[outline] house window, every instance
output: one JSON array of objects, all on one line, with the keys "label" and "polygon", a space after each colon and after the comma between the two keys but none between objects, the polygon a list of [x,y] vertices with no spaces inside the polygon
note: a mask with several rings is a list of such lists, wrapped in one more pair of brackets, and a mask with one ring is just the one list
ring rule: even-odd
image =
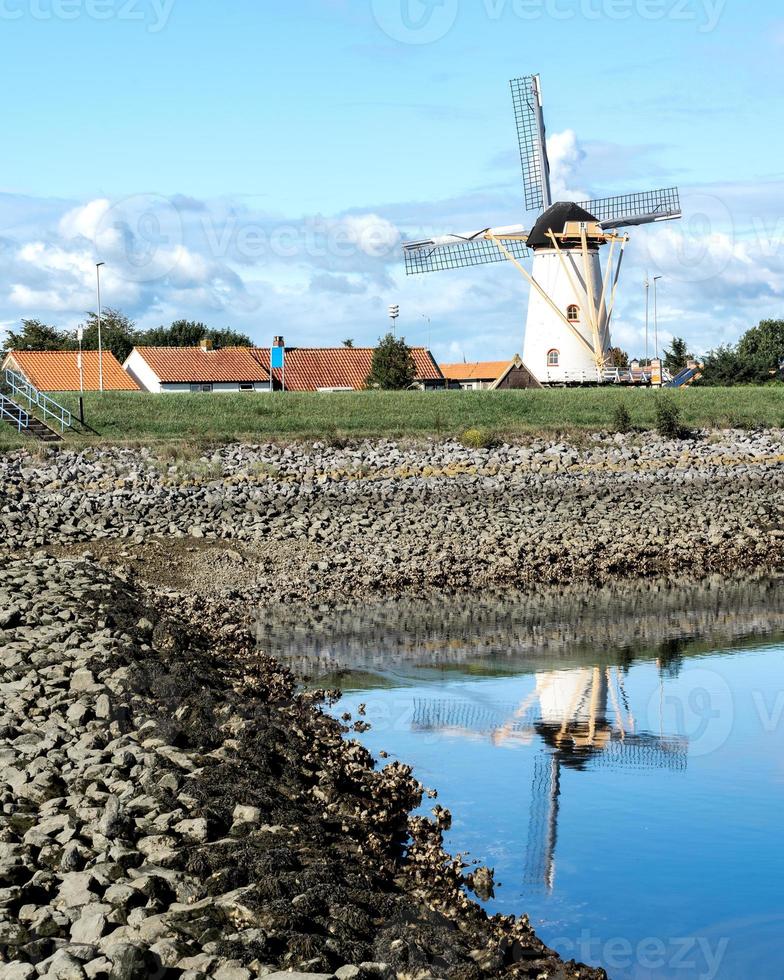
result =
[{"label": "house window", "polygon": [[570,305],[567,309],[567,319],[571,322],[578,322],[580,317],[580,313],[578,305]]},{"label": "house window", "polygon": [[242,392],[253,392],[255,389],[255,385],[252,383],[239,383],[239,390]]},{"label": "house window", "polygon": [[554,368],[559,366],[560,362],[560,355],[559,350],[553,349],[548,352],[547,357],[547,364],[548,368]]},{"label": "house window", "polygon": [[192,393],[209,393],[213,392],[213,383],[196,383],[190,385],[190,389]]}]

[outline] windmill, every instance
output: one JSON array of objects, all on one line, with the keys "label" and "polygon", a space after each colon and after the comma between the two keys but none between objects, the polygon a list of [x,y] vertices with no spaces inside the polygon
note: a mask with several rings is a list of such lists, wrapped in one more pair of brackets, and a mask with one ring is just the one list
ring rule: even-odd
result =
[{"label": "windmill", "polygon": [[[408,275],[507,261],[513,264],[531,286],[523,356],[526,367],[541,384],[600,383],[618,376],[609,373],[610,331],[624,251],[629,238],[619,229],[682,217],[677,187],[577,203],[552,201],[540,75],[530,75],[511,81],[522,168],[526,211],[539,213],[532,224],[493,228],[406,243],[403,247]],[[603,272],[599,252],[609,245],[609,253]],[[522,263],[534,253],[531,273]]]},{"label": "windmill", "polygon": [[497,746],[532,742],[537,735],[542,741],[544,750],[535,757],[524,877],[526,884],[552,891],[555,881],[555,857],[561,796],[561,768],[584,771],[603,766],[642,769],[686,769],[688,742],[687,738],[637,731],[620,670],[596,667],[538,672],[534,690],[515,708],[443,700],[417,699],[411,724],[415,729],[465,738],[488,738]]}]

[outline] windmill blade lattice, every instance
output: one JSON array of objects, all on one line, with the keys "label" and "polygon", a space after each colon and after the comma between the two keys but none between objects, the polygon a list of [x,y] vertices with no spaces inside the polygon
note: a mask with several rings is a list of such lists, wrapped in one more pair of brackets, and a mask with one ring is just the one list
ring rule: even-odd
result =
[{"label": "windmill blade lattice", "polygon": [[[479,238],[447,246],[431,247],[433,246],[407,247],[404,252],[407,275],[454,269],[507,261],[507,258],[492,241]],[[504,241],[504,246],[516,259],[524,260],[532,254],[523,241],[519,240]]]},{"label": "windmill blade lattice", "polygon": [[682,213],[678,188],[667,188],[657,190],[605,198],[591,201],[581,202],[580,206],[594,216],[606,229],[619,228],[673,218],[681,217]]},{"label": "windmill blade lattice", "polygon": [[531,75],[511,80],[511,85],[521,162],[523,171],[523,180],[526,209],[531,210],[540,210],[550,205],[549,165],[547,155],[538,76]]}]

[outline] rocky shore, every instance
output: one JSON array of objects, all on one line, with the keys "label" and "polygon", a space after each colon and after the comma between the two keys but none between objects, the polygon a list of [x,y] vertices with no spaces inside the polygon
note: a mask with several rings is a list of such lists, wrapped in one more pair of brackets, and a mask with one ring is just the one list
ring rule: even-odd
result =
[{"label": "rocky shore", "polygon": [[89,549],[100,559],[132,567],[145,581],[183,591],[228,596],[253,602],[304,600],[335,601],[369,595],[419,594],[422,590],[552,582],[588,581],[781,567],[784,541],[784,435],[783,431],[702,433],[689,440],[665,441],[655,435],[595,436],[580,446],[539,442],[474,451],[453,442],[410,446],[368,442],[353,446],[223,446],[202,454],[140,448],[45,453],[39,459],[18,451],[0,458],[0,551],[10,555],[42,547],[67,556]]},{"label": "rocky shore", "polygon": [[400,762],[379,769],[349,731],[318,708],[330,696],[296,694],[291,675],[255,649],[249,632],[224,621],[201,628],[91,561],[44,558],[10,563],[0,571],[0,794],[0,976],[7,980],[178,977],[188,980],[242,980],[292,971],[345,980],[403,977],[601,977],[602,973],[562,962],[536,939],[525,919],[489,918],[463,892],[464,885],[486,895],[492,888],[492,873],[449,857],[441,845],[450,814],[436,807],[433,820],[409,815],[422,799],[423,789]]},{"label": "rocky shore", "polygon": [[254,613],[259,605],[298,601],[330,606],[351,600],[495,586],[781,568],[784,461],[783,433],[725,433],[670,443],[651,436],[596,436],[580,446],[539,443],[470,451],[458,444],[218,447],[205,453],[141,448],[8,453],[0,459],[0,978],[208,978],[236,980],[291,971],[349,980],[378,978],[601,977],[603,972],[563,962],[536,939],[526,919],[489,918],[464,890],[485,898],[493,887],[491,872],[445,854],[441,838],[451,816],[436,806],[431,819],[412,815],[427,793],[404,764],[378,765],[351,735],[365,727],[361,717],[336,721],[323,711],[336,695],[298,693],[291,673],[255,646]]}]

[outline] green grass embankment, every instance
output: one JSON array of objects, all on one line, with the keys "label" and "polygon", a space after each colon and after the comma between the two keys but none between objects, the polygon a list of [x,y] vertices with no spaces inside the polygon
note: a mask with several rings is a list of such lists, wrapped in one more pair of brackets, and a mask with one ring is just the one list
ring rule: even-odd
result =
[{"label": "green grass embankment", "polygon": [[[289,440],[346,437],[448,437],[474,426],[508,439],[539,433],[545,435],[612,428],[615,408],[620,404],[627,407],[633,428],[654,429],[657,398],[669,399],[679,407],[683,424],[696,428],[784,427],[784,386],[764,387],[704,388],[670,391],[618,389],[564,389],[498,392],[411,392],[204,394],[105,393],[85,395],[85,421],[94,431],[66,432],[67,443],[188,441],[192,442]],[[8,447],[30,442],[5,425],[0,430],[0,446]],[[61,400],[77,414],[78,398],[67,394]]]}]

